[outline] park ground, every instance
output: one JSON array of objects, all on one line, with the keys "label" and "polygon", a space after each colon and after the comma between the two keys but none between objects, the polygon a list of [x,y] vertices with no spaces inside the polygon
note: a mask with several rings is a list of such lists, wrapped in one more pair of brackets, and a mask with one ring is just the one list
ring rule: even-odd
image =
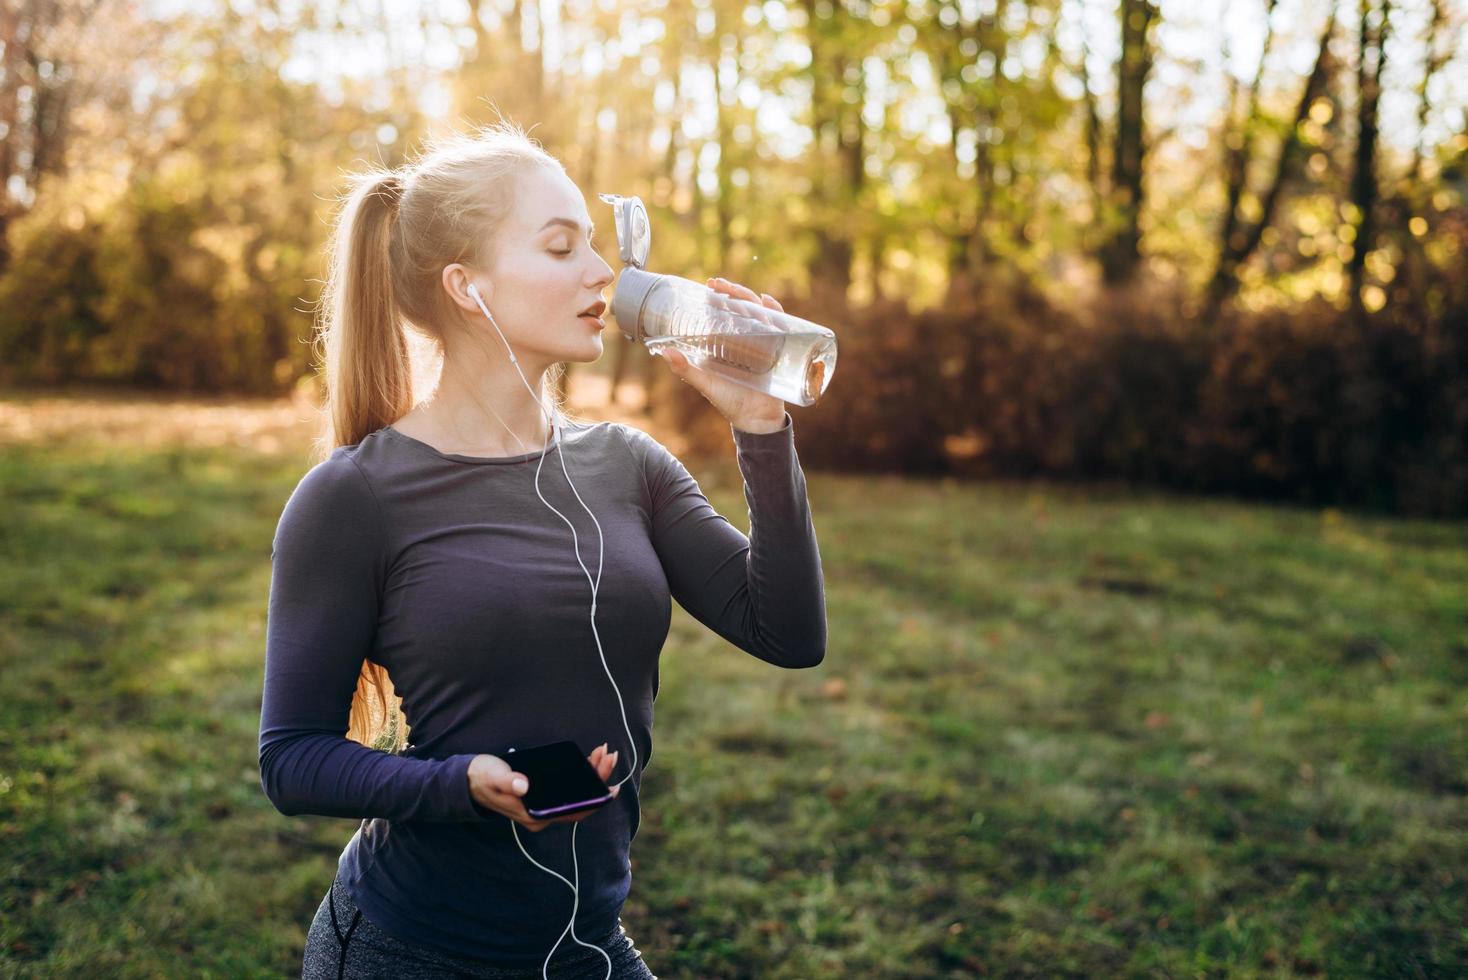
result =
[{"label": "park ground", "polygon": [[[1450,977],[1468,965],[1468,525],[1168,495],[1119,487],[908,479],[807,473],[826,579],[830,644],[817,669],[781,672],[733,648],[675,607],[657,706],[657,760],[647,771],[625,926],[661,977],[1310,976]],[[0,659],[5,679],[0,728],[0,977],[297,975],[306,929],[356,821],[280,815],[262,795],[256,753],[271,538],[284,501],[306,468],[310,413],[299,403],[7,393],[0,396]],[[715,507],[747,531],[747,511],[732,455],[689,462]]]}]

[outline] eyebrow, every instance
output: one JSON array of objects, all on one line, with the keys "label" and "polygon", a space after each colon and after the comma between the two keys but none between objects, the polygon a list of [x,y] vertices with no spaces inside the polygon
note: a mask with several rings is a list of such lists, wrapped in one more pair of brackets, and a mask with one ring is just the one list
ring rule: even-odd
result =
[{"label": "eyebrow", "polygon": [[[552,218],[545,223],[537,233],[546,229],[554,225],[563,225],[575,230],[580,229],[582,226],[577,222],[569,218]],[[586,234],[594,234],[596,225],[593,222],[587,229]]]}]

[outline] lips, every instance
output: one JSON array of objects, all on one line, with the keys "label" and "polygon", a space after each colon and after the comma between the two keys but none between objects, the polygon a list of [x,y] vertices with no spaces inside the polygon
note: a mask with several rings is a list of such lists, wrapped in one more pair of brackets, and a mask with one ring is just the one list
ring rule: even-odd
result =
[{"label": "lips", "polygon": [[595,323],[598,329],[605,329],[605,324],[601,316],[605,312],[607,305],[604,301],[599,300],[584,310],[579,315],[580,317],[589,319]]}]

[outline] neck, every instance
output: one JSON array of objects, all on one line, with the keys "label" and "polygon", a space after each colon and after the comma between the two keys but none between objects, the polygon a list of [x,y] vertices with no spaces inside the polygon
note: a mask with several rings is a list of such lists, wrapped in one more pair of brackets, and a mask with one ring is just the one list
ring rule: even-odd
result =
[{"label": "neck", "polygon": [[534,361],[517,352],[519,367],[510,362],[502,343],[495,336],[493,349],[487,352],[469,345],[446,345],[440,382],[430,401],[423,406],[424,413],[443,434],[443,438],[459,448],[447,450],[473,455],[514,455],[539,451],[551,441],[552,426],[542,406],[546,403],[544,376],[551,364]]}]

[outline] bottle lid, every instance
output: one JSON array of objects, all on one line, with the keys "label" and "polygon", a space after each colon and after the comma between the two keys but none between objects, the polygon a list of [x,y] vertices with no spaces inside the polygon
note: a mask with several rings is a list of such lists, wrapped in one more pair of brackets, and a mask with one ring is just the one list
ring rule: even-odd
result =
[{"label": "bottle lid", "polygon": [[612,300],[612,313],[620,329],[629,340],[638,341],[643,339],[640,321],[642,309],[650,292],[662,277],[658,274],[648,272],[633,266],[627,266],[622,269]]},{"label": "bottle lid", "polygon": [[645,205],[639,197],[603,193],[599,195],[600,199],[614,207],[615,227],[621,262],[645,269],[650,250],[650,222]]}]

